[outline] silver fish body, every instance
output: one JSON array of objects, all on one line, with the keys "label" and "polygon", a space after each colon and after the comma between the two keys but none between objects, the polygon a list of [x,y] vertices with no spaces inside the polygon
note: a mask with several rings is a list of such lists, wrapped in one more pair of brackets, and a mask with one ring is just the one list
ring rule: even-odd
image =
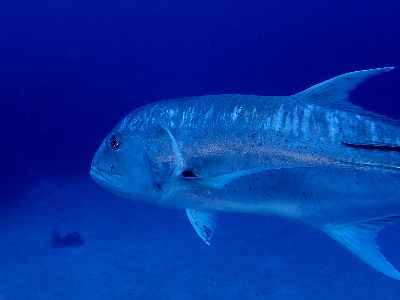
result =
[{"label": "silver fish body", "polygon": [[[126,197],[137,198],[156,204],[185,210],[196,232],[208,244],[215,228],[216,213],[226,211],[251,213],[278,217],[302,223],[324,231],[374,268],[395,279],[400,279],[400,275],[385,259],[374,242],[374,238],[382,227],[395,221],[400,214],[400,203],[398,187],[400,182],[400,142],[399,125],[397,121],[362,110],[348,102],[348,93],[360,82],[372,76],[392,69],[384,68],[350,73],[336,77],[293,96],[272,97],[241,95],[224,95],[183,98],[153,103],[138,109],[123,119],[103,142],[92,163],[92,175],[95,180],[112,191]],[[121,143],[121,149],[109,147],[117,142]],[[124,143],[132,146],[131,151],[123,149]]]}]

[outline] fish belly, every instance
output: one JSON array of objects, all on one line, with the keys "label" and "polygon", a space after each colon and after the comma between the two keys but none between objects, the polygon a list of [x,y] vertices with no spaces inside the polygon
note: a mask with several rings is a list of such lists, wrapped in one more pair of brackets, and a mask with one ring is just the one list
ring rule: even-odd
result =
[{"label": "fish belly", "polygon": [[391,216],[400,215],[400,202],[398,188],[400,181],[400,174],[383,171],[375,171],[336,167],[332,168],[324,168],[297,168],[274,170],[250,175],[234,181],[223,188],[214,190],[206,188],[191,189],[187,197],[183,196],[185,205],[195,209],[215,211],[223,211],[242,212],[273,216],[305,223],[314,227],[321,227],[328,225],[354,223]]}]

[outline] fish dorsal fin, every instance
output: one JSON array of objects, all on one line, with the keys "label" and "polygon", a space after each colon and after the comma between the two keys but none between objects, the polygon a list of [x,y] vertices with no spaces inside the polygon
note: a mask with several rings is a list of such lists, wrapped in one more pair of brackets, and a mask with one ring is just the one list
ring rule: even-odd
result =
[{"label": "fish dorsal fin", "polygon": [[356,111],[362,110],[361,108],[353,104],[349,100],[349,93],[364,81],[372,77],[389,71],[393,69],[393,67],[383,67],[385,68],[380,68],[358,71],[347,73],[322,82],[311,87],[293,96],[297,99],[303,102],[336,109]]},{"label": "fish dorsal fin", "polygon": [[389,217],[382,219],[365,222],[360,224],[340,227],[335,227],[325,228],[324,231],[335,240],[341,244],[366,263],[375,269],[388,276],[395,279],[400,280],[400,274],[386,259],[380,251],[375,239],[379,231],[386,226],[394,223],[399,217],[395,216],[393,217]]},{"label": "fish dorsal fin", "polygon": [[200,238],[208,245],[210,245],[210,241],[212,236],[213,236],[214,230],[216,226],[217,213],[187,209],[186,213],[193,227]]}]

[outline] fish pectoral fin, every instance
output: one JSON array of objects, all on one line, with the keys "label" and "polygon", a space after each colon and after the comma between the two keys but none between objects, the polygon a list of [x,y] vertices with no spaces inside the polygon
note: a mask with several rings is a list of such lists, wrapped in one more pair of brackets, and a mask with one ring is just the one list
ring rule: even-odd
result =
[{"label": "fish pectoral fin", "polygon": [[249,173],[248,171],[240,171],[238,172],[230,173],[214,176],[208,177],[204,177],[200,179],[200,183],[208,187],[215,188],[221,188],[228,184],[229,183],[239,178],[256,172]]},{"label": "fish pectoral fin", "polygon": [[397,280],[400,280],[400,274],[386,259],[380,251],[375,239],[379,231],[386,226],[394,223],[400,218],[399,215],[382,219],[374,220],[354,225],[338,227],[339,226],[324,228],[324,231],[335,240],[341,244],[366,263],[378,271],[388,276]]},{"label": "fish pectoral fin", "polygon": [[213,235],[216,225],[217,213],[187,209],[186,208],[186,213],[193,227],[200,238],[208,245],[210,245],[210,241]]},{"label": "fish pectoral fin", "polygon": [[222,188],[233,181],[242,177],[258,173],[267,171],[272,170],[278,168],[272,168],[268,166],[269,167],[265,167],[255,168],[239,171],[223,174],[212,176],[201,176],[198,178],[199,182],[200,183],[210,188]]},{"label": "fish pectoral fin", "polygon": [[194,182],[196,182],[209,188],[222,188],[226,185],[235,180],[245,176],[265,171],[272,168],[266,168],[255,168],[247,170],[238,171],[224,174],[210,176],[206,176],[202,174],[195,171],[189,170],[184,170],[180,175],[181,178]]}]

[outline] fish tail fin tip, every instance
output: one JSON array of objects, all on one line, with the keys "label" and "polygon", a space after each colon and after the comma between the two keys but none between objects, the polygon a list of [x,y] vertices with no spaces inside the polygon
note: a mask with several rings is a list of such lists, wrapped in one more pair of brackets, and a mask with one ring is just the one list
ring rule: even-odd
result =
[{"label": "fish tail fin tip", "polygon": [[386,259],[380,251],[375,239],[379,231],[388,225],[390,225],[400,219],[400,216],[394,216],[381,219],[368,221],[360,224],[340,226],[326,227],[324,230],[327,234],[342,245],[367,264],[378,271],[396,280],[400,280],[400,272],[390,263]]},{"label": "fish tail fin tip", "polygon": [[301,102],[338,109],[357,110],[361,110],[361,108],[353,104],[349,100],[349,93],[353,90],[361,83],[370,78],[394,69],[394,67],[382,67],[384,68],[379,68],[357,71],[347,73],[332,78],[317,84],[309,88],[294,95],[293,97]]}]

